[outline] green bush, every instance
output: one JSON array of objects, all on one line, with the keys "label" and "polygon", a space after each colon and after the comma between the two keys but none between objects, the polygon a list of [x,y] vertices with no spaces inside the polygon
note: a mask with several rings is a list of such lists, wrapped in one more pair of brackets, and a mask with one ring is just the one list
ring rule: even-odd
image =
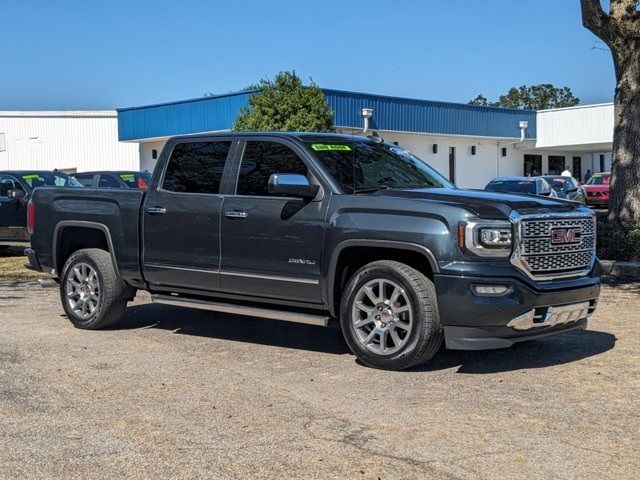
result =
[{"label": "green bush", "polygon": [[597,253],[599,258],[605,260],[636,261],[640,261],[640,224],[634,223],[621,223],[607,220],[605,215],[599,215],[597,225]]}]

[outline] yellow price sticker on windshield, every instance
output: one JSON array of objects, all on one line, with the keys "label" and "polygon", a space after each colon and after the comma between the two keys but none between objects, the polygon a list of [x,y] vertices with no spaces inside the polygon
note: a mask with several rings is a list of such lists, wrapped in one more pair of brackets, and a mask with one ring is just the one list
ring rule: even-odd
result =
[{"label": "yellow price sticker on windshield", "polygon": [[21,177],[25,180],[29,180],[36,179],[40,178],[40,175],[36,174],[30,174],[28,175],[24,175]]},{"label": "yellow price sticker on windshield", "polygon": [[311,144],[311,148],[316,151],[351,151],[351,147],[347,145],[335,144]]}]

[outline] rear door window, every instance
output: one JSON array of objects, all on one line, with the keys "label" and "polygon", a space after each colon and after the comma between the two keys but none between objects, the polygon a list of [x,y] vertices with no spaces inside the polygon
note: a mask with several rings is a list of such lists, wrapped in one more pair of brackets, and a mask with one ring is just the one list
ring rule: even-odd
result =
[{"label": "rear door window", "polygon": [[118,189],[123,187],[121,185],[115,177],[109,174],[101,174],[98,185],[99,188],[116,188]]},{"label": "rear door window", "polygon": [[218,194],[227,157],[231,148],[231,141],[219,141],[217,142],[191,142],[179,143],[174,147],[165,172],[162,188],[167,191],[185,193],[212,194]]},{"label": "rear door window", "polygon": [[288,147],[280,143],[265,141],[251,141],[246,144],[241,163],[236,194],[240,195],[261,196],[269,196],[268,187],[268,182],[271,175],[277,173],[289,173],[307,176],[308,168],[296,153]]},{"label": "rear door window", "polygon": [[92,174],[77,174],[73,176],[79,183],[85,187],[91,187],[93,184],[94,175]]}]

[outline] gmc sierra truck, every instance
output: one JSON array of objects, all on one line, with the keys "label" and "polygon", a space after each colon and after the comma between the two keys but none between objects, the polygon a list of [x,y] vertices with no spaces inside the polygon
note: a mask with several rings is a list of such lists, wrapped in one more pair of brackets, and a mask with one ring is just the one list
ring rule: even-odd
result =
[{"label": "gmc sierra truck", "polygon": [[444,342],[449,349],[488,349],[508,347],[518,342],[586,327],[587,317],[594,312],[600,290],[599,266],[595,252],[595,219],[592,212],[581,204],[560,199],[459,189],[410,152],[376,138],[330,134],[284,133],[232,133],[178,137],[167,141],[147,190],[64,189],[38,188],[27,209],[32,248],[26,252],[35,268],[52,272],[67,318],[78,328],[99,329],[116,323],[139,288],[150,292],[154,302],[250,316],[323,325],[337,318],[349,349],[366,365],[388,369],[404,369],[427,362]]}]

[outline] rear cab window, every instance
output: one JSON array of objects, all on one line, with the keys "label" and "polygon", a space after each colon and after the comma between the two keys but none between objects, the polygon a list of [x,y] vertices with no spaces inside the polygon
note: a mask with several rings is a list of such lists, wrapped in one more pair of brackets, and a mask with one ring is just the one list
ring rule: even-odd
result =
[{"label": "rear cab window", "polygon": [[93,184],[94,175],[92,174],[77,174],[72,177],[74,178],[81,184],[85,187],[91,187]]}]

